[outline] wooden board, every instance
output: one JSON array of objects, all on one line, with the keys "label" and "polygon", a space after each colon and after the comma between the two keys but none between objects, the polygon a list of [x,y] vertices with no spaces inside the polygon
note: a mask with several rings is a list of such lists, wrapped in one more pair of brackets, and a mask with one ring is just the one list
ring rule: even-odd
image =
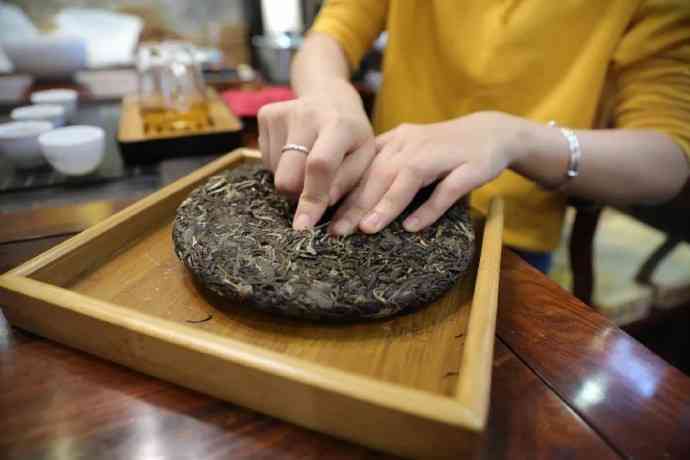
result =
[{"label": "wooden board", "polygon": [[141,112],[138,96],[133,94],[123,98],[122,111],[118,133],[118,140],[125,143],[166,138],[193,136],[230,131],[239,131],[242,127],[241,122],[230,110],[214,89],[207,88],[207,110],[210,123],[204,125],[202,129],[180,130],[176,131],[163,129],[158,130],[153,127],[147,129],[145,120]]},{"label": "wooden board", "polygon": [[241,141],[242,122],[232,113],[226,103],[213,88],[208,88],[204,114],[196,113],[195,120],[204,120],[200,123],[183,123],[184,129],[170,129],[170,123],[158,123],[142,115],[138,95],[132,94],[123,98],[117,138],[124,161],[128,163],[150,163],[171,157],[212,154],[227,151],[238,146]]},{"label": "wooden board", "polygon": [[484,226],[480,261],[476,275],[465,279],[439,301],[416,312],[386,320],[352,325],[320,325],[258,314],[238,306],[220,305],[203,296],[173,253],[170,228],[176,208],[189,192],[210,175],[258,157],[256,152],[241,149],[214,162],[146,198],[0,277],[0,300],[10,324],[175,383],[311,428],[382,450],[410,457],[448,457],[471,454],[487,422],[502,233],[502,201],[494,200]]}]

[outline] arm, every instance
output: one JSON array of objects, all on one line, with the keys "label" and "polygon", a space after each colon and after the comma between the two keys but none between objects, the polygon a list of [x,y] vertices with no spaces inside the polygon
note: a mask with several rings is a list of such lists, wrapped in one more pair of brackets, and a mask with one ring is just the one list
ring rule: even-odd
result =
[{"label": "arm", "polygon": [[[655,0],[643,0],[613,55],[610,69],[613,79],[607,103],[614,126],[622,129],[585,131],[576,131],[583,149],[581,176],[571,182],[564,190],[568,193],[614,204],[625,204],[639,202],[660,202],[671,198],[683,187],[688,175],[688,164],[686,155],[690,154],[690,73],[690,3],[683,1]],[[531,149],[513,162],[514,170],[540,183],[547,184],[559,166],[553,157],[557,154],[558,131],[535,124],[527,142]]]},{"label": "arm", "polygon": [[[686,183],[689,171],[687,158],[679,146],[668,135],[653,131],[621,129],[607,130],[586,130],[576,131],[583,153],[579,176],[565,185],[563,192],[611,204],[627,204],[643,202],[656,203],[665,201],[676,195]],[[510,163],[513,170],[543,185],[556,184],[562,181],[569,157],[567,143],[559,130],[534,123],[526,122],[523,146],[516,150]]]},{"label": "arm", "polygon": [[291,81],[292,87],[299,97],[315,96],[333,100],[337,103],[342,103],[356,107],[362,106],[360,97],[349,81],[350,71],[347,59],[342,49],[336,40],[323,33],[314,32],[308,35],[302,47],[295,57],[291,70]]},{"label": "arm", "polygon": [[[518,117],[498,112],[480,112],[445,122],[425,125],[403,125],[378,137],[376,141],[379,152],[363,179],[336,213],[331,230],[337,234],[349,234],[358,227],[368,233],[378,232],[402,212],[421,188],[440,180],[429,199],[408,217],[403,224],[408,231],[417,231],[435,222],[454,203],[472,190],[494,179],[506,168],[510,168],[546,186],[560,183],[564,176],[569,158],[567,143],[559,130]],[[625,203],[645,201],[661,201],[671,198],[682,188],[689,175],[688,161],[680,147],[666,135],[659,132],[621,129],[604,131],[584,130],[577,132],[583,151],[579,176],[567,184],[566,192],[608,202]]]}]

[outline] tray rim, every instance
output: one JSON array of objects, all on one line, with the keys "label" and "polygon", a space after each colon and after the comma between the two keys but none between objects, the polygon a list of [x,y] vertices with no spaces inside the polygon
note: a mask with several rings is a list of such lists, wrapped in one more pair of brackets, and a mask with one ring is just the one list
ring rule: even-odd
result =
[{"label": "tray rim", "polygon": [[[486,221],[458,382],[454,396],[444,396],[352,373],[296,357],[288,356],[229,337],[223,337],[122,306],[74,292],[55,284],[34,279],[30,276],[50,268],[94,242],[100,237],[184,190],[238,162],[260,158],[260,153],[247,149],[239,149],[216,160],[143,199],[1,276],[0,281],[0,298],[9,321],[14,325],[12,307],[8,306],[7,299],[26,304],[45,305],[79,315],[144,336],[223,360],[247,369],[276,377],[290,383],[312,388],[390,411],[437,423],[475,435],[480,435],[487,423],[497,301],[503,219],[503,201],[499,197],[492,201]],[[346,438],[398,453],[416,452],[368,439],[346,436]],[[312,428],[314,423],[268,412],[272,415]],[[337,436],[342,433],[328,431]]]}]

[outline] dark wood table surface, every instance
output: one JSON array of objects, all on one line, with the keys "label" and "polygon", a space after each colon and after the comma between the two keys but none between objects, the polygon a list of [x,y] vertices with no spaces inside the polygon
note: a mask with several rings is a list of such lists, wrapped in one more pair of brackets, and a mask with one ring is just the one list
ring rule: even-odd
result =
[{"label": "dark wood table surface", "polygon": [[[491,398],[491,413],[481,453],[482,458],[584,458],[589,460],[609,458],[690,458],[690,379],[509,251],[503,253]],[[130,370],[11,327],[0,313],[0,459],[41,459],[258,458],[388,458],[382,454],[313,432]],[[4,272],[108,216],[144,195],[206,163],[208,157],[166,160],[140,179],[82,189],[66,188],[0,196],[0,272]]]}]

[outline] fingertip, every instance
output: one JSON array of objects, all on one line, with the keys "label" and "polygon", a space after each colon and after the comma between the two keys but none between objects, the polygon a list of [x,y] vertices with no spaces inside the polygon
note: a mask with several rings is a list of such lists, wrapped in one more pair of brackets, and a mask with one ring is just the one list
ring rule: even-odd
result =
[{"label": "fingertip", "polygon": [[358,227],[361,232],[367,234],[371,235],[377,233],[368,226],[364,224],[360,223]]},{"label": "fingertip", "polygon": [[304,213],[299,213],[295,218],[293,222],[293,229],[299,231],[306,230],[312,227],[312,219],[308,214]]},{"label": "fingertip", "polygon": [[330,226],[329,231],[333,234],[337,236],[348,236],[354,232],[354,227],[349,221],[345,219],[340,219]]},{"label": "fingertip", "polygon": [[420,219],[416,216],[412,215],[405,219],[403,223],[403,227],[406,231],[411,232],[416,232],[422,229],[422,224]]},{"label": "fingertip", "polygon": [[299,196],[302,191],[302,184],[298,176],[289,176],[280,169],[274,174],[274,187],[279,194],[286,196]]},{"label": "fingertip", "polygon": [[380,212],[374,211],[369,214],[361,221],[359,226],[362,231],[366,233],[371,234],[376,233],[382,229],[385,223],[382,215]]}]

